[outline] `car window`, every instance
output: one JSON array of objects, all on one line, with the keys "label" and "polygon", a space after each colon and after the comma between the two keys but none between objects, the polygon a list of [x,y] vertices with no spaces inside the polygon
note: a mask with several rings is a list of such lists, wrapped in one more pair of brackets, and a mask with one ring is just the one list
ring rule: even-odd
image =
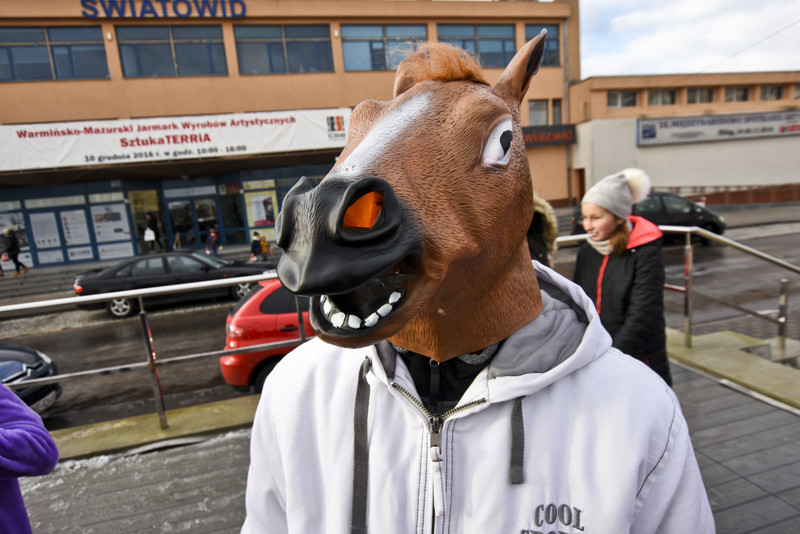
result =
[{"label": "car window", "polygon": [[128,264],[122,267],[114,273],[114,277],[127,277],[131,276],[131,272],[133,265],[134,264]]},{"label": "car window", "polygon": [[204,264],[188,256],[167,256],[167,262],[170,272],[175,273],[192,273],[203,272],[205,268]]},{"label": "car window", "polygon": [[137,277],[140,276],[149,276],[165,274],[164,266],[161,257],[156,257],[154,258],[147,258],[134,263],[131,268],[131,276]]},{"label": "car window", "polygon": [[689,214],[692,210],[692,205],[689,200],[676,196],[664,196],[665,207],[668,214]]},{"label": "car window", "polygon": [[633,210],[634,214],[645,217],[654,216],[660,212],[660,201],[658,197],[652,195],[645,198],[645,199],[634,205]]},{"label": "car window", "polygon": [[[295,302],[295,296],[285,288],[281,286],[261,303],[260,311],[265,314],[296,313],[297,310]],[[304,312],[308,311],[309,301],[309,297],[300,297],[301,305],[301,310]]]}]

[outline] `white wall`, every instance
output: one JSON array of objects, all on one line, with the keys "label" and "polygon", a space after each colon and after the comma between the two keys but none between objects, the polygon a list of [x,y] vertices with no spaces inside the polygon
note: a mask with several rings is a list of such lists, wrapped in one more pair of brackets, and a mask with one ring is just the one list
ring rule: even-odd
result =
[{"label": "white wall", "polygon": [[603,177],[627,167],[639,167],[649,174],[655,187],[680,186],[758,186],[800,183],[800,135],[741,140],[664,145],[643,147],[636,147],[636,118],[593,121],[577,125],[577,143],[574,153],[574,168],[585,168],[586,184],[587,189]]}]

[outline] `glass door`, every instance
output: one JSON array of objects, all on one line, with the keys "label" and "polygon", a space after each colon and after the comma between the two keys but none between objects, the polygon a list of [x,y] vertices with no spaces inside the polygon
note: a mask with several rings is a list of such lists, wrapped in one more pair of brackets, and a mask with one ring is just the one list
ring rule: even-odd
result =
[{"label": "glass door", "polygon": [[176,200],[168,202],[168,209],[172,231],[174,238],[173,245],[175,249],[184,248],[195,249],[204,247],[209,230],[213,227],[219,228],[218,221],[216,198],[197,198],[195,199]]}]

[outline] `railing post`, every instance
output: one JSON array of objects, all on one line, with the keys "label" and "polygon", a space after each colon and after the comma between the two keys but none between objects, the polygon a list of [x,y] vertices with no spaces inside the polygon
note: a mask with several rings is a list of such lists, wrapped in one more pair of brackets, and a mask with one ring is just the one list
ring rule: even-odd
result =
[{"label": "railing post", "polygon": [[686,348],[692,348],[692,322],[691,303],[692,281],[693,262],[692,233],[686,233],[686,243],[684,249],[684,342]]},{"label": "railing post", "polygon": [[782,278],[780,284],[779,307],[778,321],[779,321],[778,331],[779,337],[779,347],[782,353],[782,356],[785,355],[787,330],[788,326],[788,302],[789,282],[787,278]]},{"label": "railing post", "polygon": [[141,295],[138,299],[140,312],[139,313],[141,327],[147,352],[148,364],[148,368],[150,372],[153,393],[161,429],[166,429],[168,426],[165,411],[163,393],[160,381],[159,372],[156,362],[156,355],[153,343],[152,335],[143,303]]},{"label": "railing post", "polygon": [[301,298],[297,295],[295,295],[295,301],[298,317],[298,322],[300,330],[300,338],[302,343],[305,343],[306,339],[302,308],[301,307]]}]

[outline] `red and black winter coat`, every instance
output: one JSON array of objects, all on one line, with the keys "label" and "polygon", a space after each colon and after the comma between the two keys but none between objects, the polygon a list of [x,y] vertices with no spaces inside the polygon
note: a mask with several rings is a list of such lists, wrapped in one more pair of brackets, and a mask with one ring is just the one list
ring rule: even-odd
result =
[{"label": "red and black winter coat", "polygon": [[588,243],[583,244],[578,253],[573,281],[582,287],[595,304],[603,325],[612,337],[614,347],[646,363],[671,385],[671,378],[667,356],[663,296],[665,278],[661,245],[662,234],[656,225],[641,217],[631,216],[630,221],[633,226],[627,248],[621,256],[600,254]]}]

